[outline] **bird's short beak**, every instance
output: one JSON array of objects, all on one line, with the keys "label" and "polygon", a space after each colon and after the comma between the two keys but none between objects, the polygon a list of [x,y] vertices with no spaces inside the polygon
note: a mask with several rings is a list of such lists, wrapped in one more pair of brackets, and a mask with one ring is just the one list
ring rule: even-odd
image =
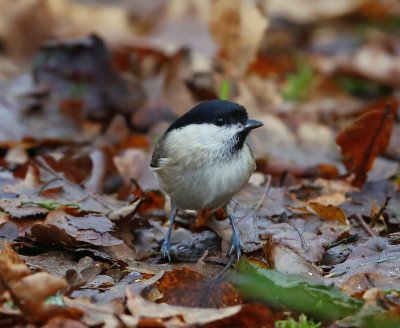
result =
[{"label": "bird's short beak", "polygon": [[252,119],[248,119],[244,127],[245,130],[251,130],[262,126],[264,124],[260,121]]}]

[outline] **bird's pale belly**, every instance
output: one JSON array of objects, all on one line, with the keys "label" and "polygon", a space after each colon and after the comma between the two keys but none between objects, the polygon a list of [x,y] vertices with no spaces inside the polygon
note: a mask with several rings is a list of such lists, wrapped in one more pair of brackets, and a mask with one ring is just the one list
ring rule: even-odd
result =
[{"label": "bird's pale belly", "polygon": [[[179,170],[174,166],[165,167],[169,174],[163,174],[163,170],[157,171],[157,173],[161,187],[171,198],[178,208],[198,210],[208,208],[216,208],[222,206],[230,200],[248,181],[255,168],[255,162],[250,150],[246,147],[245,152],[234,161],[221,163],[219,160],[212,163],[205,161],[202,166],[197,169],[189,166]],[[174,177],[174,181],[168,180],[168,177]]]}]

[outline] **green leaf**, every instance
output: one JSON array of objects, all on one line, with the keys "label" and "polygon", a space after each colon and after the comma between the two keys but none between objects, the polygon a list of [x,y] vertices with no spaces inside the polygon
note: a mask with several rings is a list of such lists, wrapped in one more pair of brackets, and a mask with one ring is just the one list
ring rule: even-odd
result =
[{"label": "green leaf", "polygon": [[228,100],[230,96],[230,84],[228,80],[223,80],[223,81],[220,87],[219,98],[221,100]]},{"label": "green leaf", "polygon": [[297,68],[297,72],[288,76],[283,89],[282,90],[282,95],[285,100],[296,101],[304,100],[308,95],[309,90],[311,85],[313,81],[313,75],[314,73],[312,67],[304,63],[300,63]]},{"label": "green leaf", "polygon": [[230,280],[239,291],[247,298],[263,302],[270,306],[280,309],[295,311],[301,313],[318,320],[331,321],[346,317],[357,313],[364,303],[343,293],[335,286],[328,286],[314,282],[303,277],[285,274],[274,270],[268,270],[246,260],[240,260],[236,266],[235,270],[230,276]]},{"label": "green leaf", "polygon": [[275,327],[278,328],[319,328],[321,325],[321,323],[316,323],[312,320],[308,320],[306,316],[303,314],[301,314],[298,321],[294,320],[293,318],[289,318],[285,320],[280,320],[275,322]]},{"label": "green leaf", "polygon": [[367,317],[364,318],[362,326],[364,328],[373,328],[377,327],[382,328],[399,328],[400,326],[400,317],[398,314],[397,317],[396,317],[387,313],[384,313],[376,315]]},{"label": "green leaf", "polygon": [[56,209],[62,206],[80,208],[79,204],[75,203],[68,203],[62,204],[58,202],[51,200],[42,200],[40,201],[23,201],[21,202],[21,206],[29,205],[33,205],[47,209],[51,211]]}]

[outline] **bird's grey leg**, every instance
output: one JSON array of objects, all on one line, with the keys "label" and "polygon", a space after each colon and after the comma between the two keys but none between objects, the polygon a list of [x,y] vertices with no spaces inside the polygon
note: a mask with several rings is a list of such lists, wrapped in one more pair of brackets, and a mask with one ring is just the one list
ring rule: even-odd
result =
[{"label": "bird's grey leg", "polygon": [[177,208],[175,204],[171,200],[171,210],[169,218],[169,225],[167,233],[163,241],[161,248],[161,252],[164,257],[164,258],[168,258],[168,261],[171,262],[170,252],[171,248],[170,238],[175,219],[177,212]]},{"label": "bird's grey leg", "polygon": [[227,210],[230,226],[231,224],[232,229],[232,233],[230,249],[228,253],[229,257],[232,253],[234,253],[235,251],[237,259],[239,259],[241,255],[241,246],[240,235],[239,231],[236,227],[234,223],[234,217],[230,214],[229,214]]}]

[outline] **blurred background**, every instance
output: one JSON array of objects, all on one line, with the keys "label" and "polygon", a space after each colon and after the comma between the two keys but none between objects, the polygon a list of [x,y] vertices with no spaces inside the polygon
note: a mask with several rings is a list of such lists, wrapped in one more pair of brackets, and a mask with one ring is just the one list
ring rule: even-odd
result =
[{"label": "blurred background", "polygon": [[[394,0],[157,0],[150,1],[131,0],[0,0],[0,144],[6,163],[23,163],[39,145],[70,142],[91,143],[126,181],[133,177],[145,188],[157,187],[148,169],[149,154],[155,141],[163,132],[170,122],[202,100],[217,98],[227,99],[243,104],[254,118],[262,120],[265,124],[250,140],[261,171],[279,178],[285,171],[296,177],[336,177],[342,170],[339,147],[334,143],[337,132],[362,113],[385,104],[395,96],[400,86],[400,1]],[[369,179],[381,179],[397,174],[400,155],[400,128],[396,120],[389,147],[384,156],[377,161]],[[106,186],[97,186],[98,191],[117,190]],[[93,148],[87,154],[94,161]]]}]

